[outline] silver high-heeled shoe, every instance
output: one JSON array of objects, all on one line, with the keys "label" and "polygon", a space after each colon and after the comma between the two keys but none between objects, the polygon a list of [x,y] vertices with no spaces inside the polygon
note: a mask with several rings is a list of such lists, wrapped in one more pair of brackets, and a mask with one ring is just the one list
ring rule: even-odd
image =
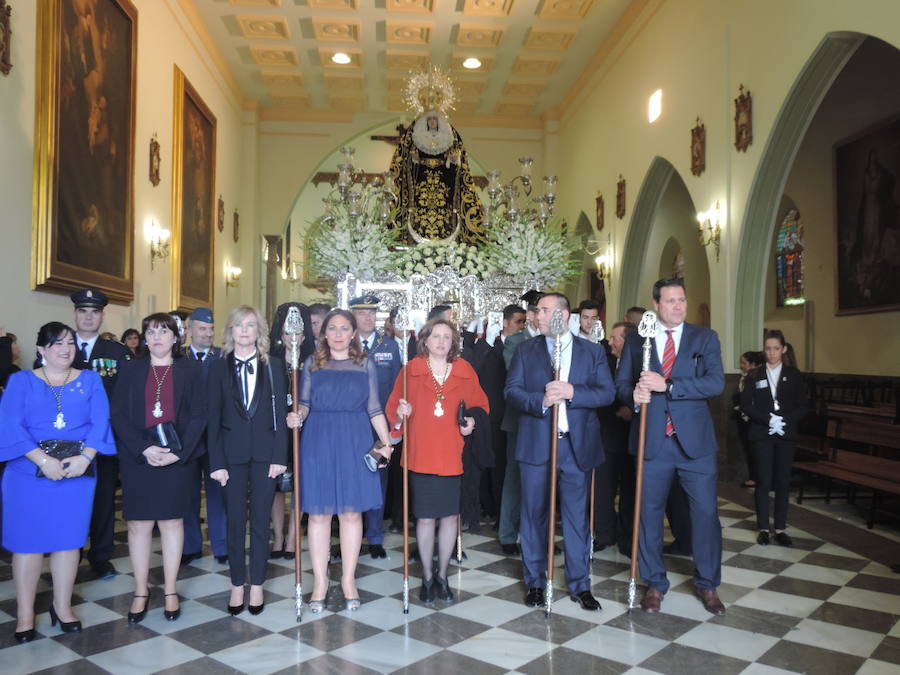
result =
[{"label": "silver high-heeled shoe", "polygon": [[361,604],[361,600],[357,597],[358,598],[346,598],[346,610],[351,611],[351,612],[356,611],[360,608]]},{"label": "silver high-heeled shoe", "polygon": [[312,614],[320,614],[324,610],[325,606],[325,600],[309,600],[308,605],[309,609]]}]

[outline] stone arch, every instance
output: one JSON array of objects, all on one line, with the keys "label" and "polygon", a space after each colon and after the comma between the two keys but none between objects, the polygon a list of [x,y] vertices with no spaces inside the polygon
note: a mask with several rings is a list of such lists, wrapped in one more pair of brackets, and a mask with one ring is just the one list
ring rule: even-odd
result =
[{"label": "stone arch", "polygon": [[858,33],[834,32],[826,35],[801,71],[784,101],[767,140],[749,192],[741,229],[735,287],[734,335],[732,361],[736,366],[741,352],[758,348],[763,323],[768,256],[784,188],[799,147],[822,101],[838,75],[867,36]]}]

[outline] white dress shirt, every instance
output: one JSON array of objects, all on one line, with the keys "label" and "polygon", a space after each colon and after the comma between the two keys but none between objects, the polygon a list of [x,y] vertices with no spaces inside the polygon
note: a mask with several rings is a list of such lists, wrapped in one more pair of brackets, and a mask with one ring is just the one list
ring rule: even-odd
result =
[{"label": "white dress shirt", "polygon": [[[257,352],[254,352],[251,356],[245,359],[240,358],[235,353],[235,359],[241,361],[249,362],[252,366],[253,372],[247,371],[247,396],[245,406],[248,410],[253,399],[260,365]],[[243,398],[244,367],[243,365],[237,375],[238,384]]]},{"label": "white dress shirt", "polygon": [[[766,374],[770,391],[773,400],[777,405],[777,394],[778,384],[781,376],[782,368],[782,363],[780,363],[773,368],[766,364]],[[776,404],[775,411],[779,409]]]},{"label": "white dress shirt", "polygon": [[[573,335],[570,331],[562,335],[561,340],[562,349],[561,353],[560,376],[559,381],[568,382],[572,356]],[[569,431],[566,401],[561,401],[559,407],[558,427],[556,431],[564,433]],[[551,364],[553,364],[554,348],[554,339],[550,337],[546,337],[546,343],[550,356]]]},{"label": "white dress shirt", "polygon": [[676,358],[680,347],[680,343],[683,332],[684,322],[672,328],[668,329],[660,324],[661,329],[654,338],[657,355],[660,365],[663,366],[665,346],[667,339],[667,335],[666,330],[673,330],[672,336],[675,348]]},{"label": "white dress shirt", "polygon": [[80,337],[76,333],[76,347],[80,355],[82,348],[82,344],[86,343],[85,352],[86,350],[86,360],[89,360],[93,349],[95,344],[99,337],[99,334],[89,339]]}]

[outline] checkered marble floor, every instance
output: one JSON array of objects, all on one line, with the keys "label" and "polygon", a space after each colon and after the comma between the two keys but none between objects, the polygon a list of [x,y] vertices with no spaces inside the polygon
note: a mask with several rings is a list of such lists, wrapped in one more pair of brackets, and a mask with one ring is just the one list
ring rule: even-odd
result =
[{"label": "checkered marble floor", "polygon": [[[609,549],[598,553],[593,563],[593,591],[603,605],[602,612],[586,613],[564,593],[561,568],[556,575],[560,589],[550,621],[540,611],[524,607],[520,560],[503,556],[494,537],[463,535],[468,560],[450,569],[456,602],[425,607],[417,602],[419,565],[412,566],[410,615],[401,612],[402,540],[398,534],[387,537],[388,559],[360,558],[358,587],[363,604],[359,612],[345,612],[339,584],[333,581],[326,611],[316,617],[307,611],[298,625],[293,608],[293,561],[270,561],[264,613],[231,617],[226,612],[229,584],[227,569],[208,554],[181,570],[182,617],[174,622],[164,621],[161,588],[153,589],[148,616],[140,626],[126,623],[133,587],[124,532],[117,533],[116,578],[95,581],[83,564],[75,588],[74,608],[85,628],[80,634],[63,634],[49,623],[49,574],[40,582],[36,641],[23,645],[14,644],[15,592],[8,555],[0,563],[0,673],[32,673],[308,673],[505,673],[740,673],[900,673],[900,577],[883,565],[793,528],[795,547],[758,546],[752,511],[720,499],[725,551],[721,596],[729,609],[723,617],[709,616],[691,591],[692,562],[687,558],[667,556],[672,589],[664,600],[662,613],[626,612],[628,559]],[[151,565],[151,582],[163,583],[158,541]],[[304,556],[306,589],[312,588],[308,557]],[[339,579],[339,568],[331,566],[332,579]]]}]

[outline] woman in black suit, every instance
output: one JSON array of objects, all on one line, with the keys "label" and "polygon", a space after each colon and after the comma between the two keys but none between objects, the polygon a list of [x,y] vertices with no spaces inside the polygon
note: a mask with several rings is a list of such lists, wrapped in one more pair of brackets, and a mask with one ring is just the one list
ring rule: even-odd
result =
[{"label": "woman in black suit", "polygon": [[141,327],[150,358],[127,361],[122,365],[111,404],[111,420],[118,442],[123,493],[123,516],[128,525],[128,540],[136,591],[127,617],[130,623],[137,623],[144,619],[149,601],[148,579],[153,526],[158,525],[161,539],[165,586],[165,618],[175,621],[180,615],[180,605],[176,590],[176,582],[182,553],[184,533],[183,520],[190,507],[190,490],[196,479],[198,456],[205,451],[199,442],[206,424],[205,388],[197,364],[183,358],[176,323],[169,314],[159,313],[145,317]]},{"label": "woman in black suit", "polygon": [[804,382],[801,373],[795,368],[783,362],[786,349],[786,341],[781,330],[768,330],[764,338],[765,365],[747,374],[741,397],[741,410],[749,419],[748,437],[752,447],[756,472],[755,500],[759,533],[757,542],[762,545],[769,545],[769,492],[774,486],[774,542],[783,546],[792,546],[792,540],[785,531],[789,498],[790,478],[799,421],[806,413],[807,405]]},{"label": "woman in black suit", "polygon": [[287,398],[285,368],[281,360],[268,355],[269,339],[265,320],[256,308],[242,304],[230,312],[225,329],[223,357],[209,366],[208,386],[209,406],[208,443],[211,477],[224,487],[227,519],[227,541],[232,588],[228,609],[233,616],[242,613],[244,606],[244,585],[246,580],[245,543],[249,504],[250,534],[250,587],[249,610],[254,616],[264,610],[263,588],[268,554],[268,532],[276,478],[286,470],[288,449],[285,407]]}]

